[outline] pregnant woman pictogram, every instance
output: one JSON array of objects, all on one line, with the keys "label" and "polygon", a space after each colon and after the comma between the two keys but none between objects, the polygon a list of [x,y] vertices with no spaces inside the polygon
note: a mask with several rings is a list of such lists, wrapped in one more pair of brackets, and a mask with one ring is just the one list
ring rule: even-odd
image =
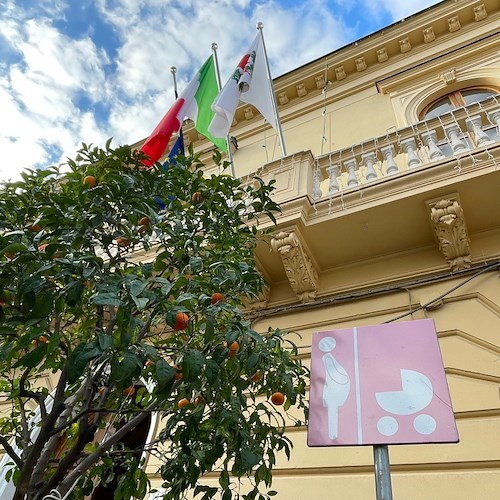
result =
[{"label": "pregnant woman pictogram", "polygon": [[344,405],[350,393],[350,378],[346,371],[338,362],[332,354],[336,346],[336,340],[331,337],[324,337],[319,342],[318,346],[321,351],[325,353],[322,358],[325,370],[325,381],[323,389],[323,405],[327,408],[328,418],[328,435],[331,440],[337,439],[338,435],[339,410],[340,406]]}]

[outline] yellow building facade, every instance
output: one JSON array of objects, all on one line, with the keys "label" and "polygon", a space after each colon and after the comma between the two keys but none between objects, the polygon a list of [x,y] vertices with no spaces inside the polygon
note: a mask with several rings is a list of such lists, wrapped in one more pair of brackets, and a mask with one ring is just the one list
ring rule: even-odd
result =
[{"label": "yellow building facade", "polygon": [[[281,159],[278,137],[251,105],[239,106],[231,132],[239,144],[233,155],[237,175],[245,179],[257,173],[263,180],[276,180],[275,197],[283,209],[272,237],[262,242],[257,251],[258,264],[269,286],[250,312],[257,330],[266,331],[268,326],[287,329],[299,345],[304,363],[309,364],[312,333],[319,331],[431,317],[436,326],[460,438],[459,444],[401,445],[389,447],[394,498],[402,500],[495,500],[500,492],[500,18],[499,0],[448,0],[275,79],[275,90],[288,155]],[[344,500],[375,499],[372,447],[307,448],[305,427],[288,429],[294,448],[290,461],[280,461],[274,474],[273,488],[283,500],[338,498]],[[211,146],[192,129],[186,131],[187,138],[208,162]],[[152,460],[148,465],[153,485],[162,484]]]},{"label": "yellow building facade", "polygon": [[[277,78],[274,87],[288,154],[282,158],[278,136],[251,105],[239,106],[231,132],[239,146],[232,154],[237,176],[249,183],[254,175],[276,182],[275,198],[283,208],[271,237],[261,241],[255,256],[269,287],[247,311],[256,330],[265,332],[269,326],[289,331],[305,364],[309,365],[313,332],[425,318],[435,321],[460,439],[458,444],[401,445],[389,446],[394,499],[400,500],[497,500],[500,496],[500,4],[499,0],[448,0]],[[290,461],[280,454],[272,485],[280,500],[375,499],[372,447],[307,448],[307,427],[290,427],[287,432],[294,445]],[[184,135],[210,167],[212,146],[188,126]],[[148,457],[147,470],[153,487],[162,487],[155,457]],[[50,375],[40,382],[53,389]],[[217,483],[217,476],[206,476],[207,483]]]}]

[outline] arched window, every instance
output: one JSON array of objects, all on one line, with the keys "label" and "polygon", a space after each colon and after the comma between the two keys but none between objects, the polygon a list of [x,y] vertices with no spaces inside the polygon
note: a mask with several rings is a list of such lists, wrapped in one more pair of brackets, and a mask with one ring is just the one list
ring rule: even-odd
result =
[{"label": "arched window", "polygon": [[441,97],[424,108],[419,117],[421,120],[428,119],[438,116],[451,111],[454,109],[470,105],[476,102],[479,102],[499,93],[500,89],[479,87],[477,88],[472,88],[460,89]]}]

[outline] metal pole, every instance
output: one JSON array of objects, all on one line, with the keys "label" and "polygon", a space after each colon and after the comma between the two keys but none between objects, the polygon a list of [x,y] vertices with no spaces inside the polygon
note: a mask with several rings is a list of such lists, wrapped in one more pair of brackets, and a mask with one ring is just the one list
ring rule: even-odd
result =
[{"label": "metal pole", "polygon": [[[219,66],[217,54],[217,50],[218,46],[217,43],[212,43],[211,47],[216,71],[216,78],[219,91],[220,91],[222,87]],[[232,177],[236,178],[235,171],[231,149],[231,145],[229,133],[226,138],[227,149],[228,159],[230,163]]]},{"label": "metal pole", "polygon": [[258,22],[256,26],[260,33],[261,41],[266,62],[267,76],[269,80],[271,87],[271,96],[274,113],[277,124],[282,154],[283,157],[287,156],[282,127],[279,117],[278,110],[274,88],[270,70],[266,48],[263,35],[263,28],[264,26],[262,22]]},{"label": "metal pole", "polygon": [[376,500],[393,500],[392,491],[388,445],[373,445],[374,457],[375,480],[376,486]]},{"label": "metal pole", "polygon": [[178,91],[177,87],[176,74],[177,68],[174,66],[173,65],[170,69],[172,74],[174,86],[174,91],[175,99],[179,98],[178,97]]}]

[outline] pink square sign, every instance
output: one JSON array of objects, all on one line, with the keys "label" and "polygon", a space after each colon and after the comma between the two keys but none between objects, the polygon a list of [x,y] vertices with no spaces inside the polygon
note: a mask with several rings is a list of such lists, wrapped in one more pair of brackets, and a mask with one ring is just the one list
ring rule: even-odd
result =
[{"label": "pink square sign", "polygon": [[420,320],[321,332],[313,335],[311,359],[311,379],[308,436],[308,446],[319,446],[431,443],[458,442],[458,435],[435,328],[432,319]]}]

